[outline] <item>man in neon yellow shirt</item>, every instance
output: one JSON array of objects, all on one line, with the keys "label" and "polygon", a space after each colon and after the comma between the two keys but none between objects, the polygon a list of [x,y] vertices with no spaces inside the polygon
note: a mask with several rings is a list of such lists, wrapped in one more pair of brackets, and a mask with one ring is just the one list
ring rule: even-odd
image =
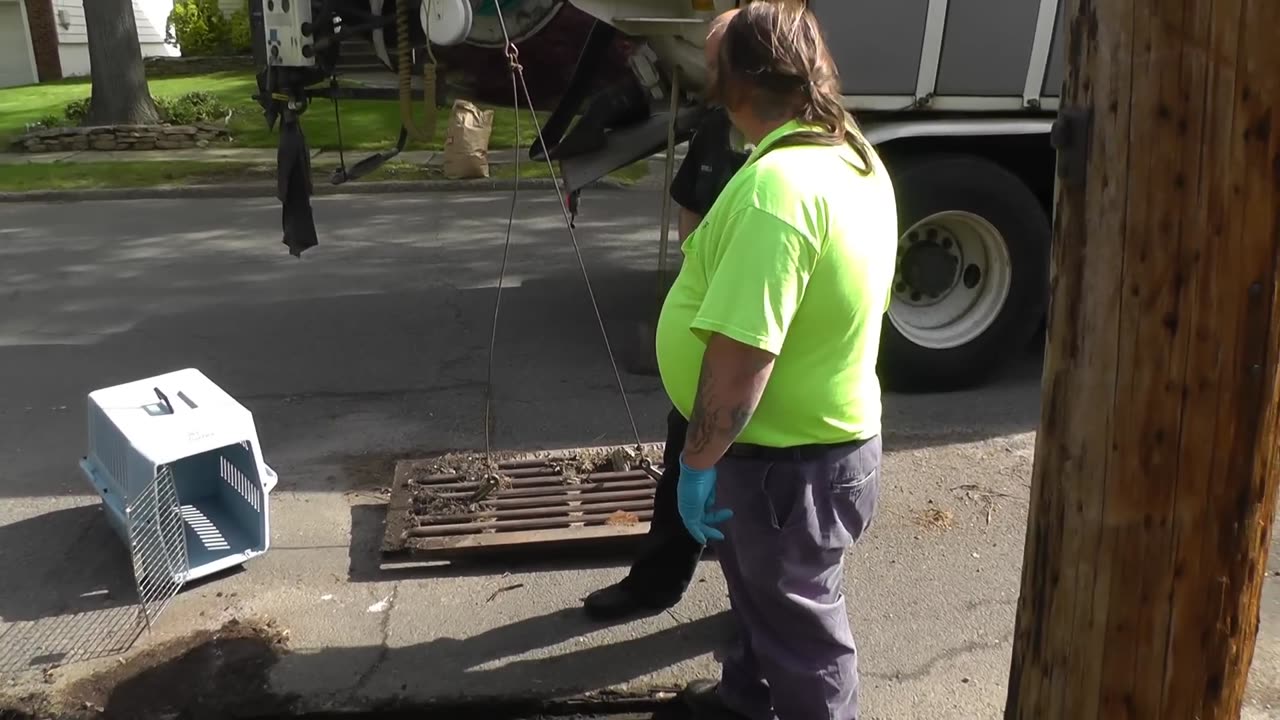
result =
[{"label": "man in neon yellow shirt", "polygon": [[740,648],[725,661],[721,681],[692,683],[686,696],[698,709],[751,718],[857,718],[857,657],[841,587],[844,550],[869,527],[879,485],[881,400],[875,369],[882,321],[894,275],[897,229],[894,193],[885,169],[841,105],[839,78],[813,15],[799,3],[754,2],[718,18],[708,38],[707,53],[717,99],[755,150],[683,245],[685,261],[660,315],[656,349],[663,382],[677,409],[691,420],[678,485],[680,515],[694,539],[722,541],[717,549],[741,635]]}]

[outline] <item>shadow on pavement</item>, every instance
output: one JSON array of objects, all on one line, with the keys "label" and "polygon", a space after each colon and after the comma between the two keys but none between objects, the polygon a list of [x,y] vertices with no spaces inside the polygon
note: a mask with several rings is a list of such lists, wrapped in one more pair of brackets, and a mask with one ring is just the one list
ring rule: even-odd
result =
[{"label": "shadow on pavement", "polygon": [[[300,711],[316,712],[302,717],[336,717],[317,710],[362,709],[363,697],[431,698],[422,705],[411,699],[380,705],[378,711],[342,717],[530,718],[550,715],[556,700],[625,686],[630,681],[718,648],[730,629],[726,612],[627,640],[537,657],[520,657],[528,653],[560,645],[600,628],[583,620],[580,612],[565,610],[520,621],[467,638],[443,638],[405,648],[368,647],[286,651],[280,635],[271,628],[233,622],[216,631],[205,631],[152,648],[118,668],[80,682],[69,691],[70,698],[102,706],[105,719],[155,720],[180,716],[195,720],[229,717],[284,717]],[[354,667],[366,667],[354,687],[328,687],[307,697],[282,697],[271,693],[272,678],[323,678]],[[611,716],[610,710],[624,710],[633,718],[650,717],[658,703],[638,701],[595,707],[578,705],[579,717]],[[494,688],[530,688],[517,697],[499,694]],[[653,717],[682,717],[682,713],[672,708]],[[439,692],[414,693],[412,688],[427,686]]]},{"label": "shadow on pavement", "polygon": [[[213,306],[143,318],[120,332],[97,337],[90,345],[67,344],[0,347],[0,366],[38,369],[58,378],[58,399],[23,400],[30,408],[28,423],[14,429],[22,451],[11,482],[0,484],[0,495],[40,496],[53,492],[91,492],[74,467],[84,444],[84,397],[92,390],[185,367],[197,367],[254,412],[267,458],[281,475],[281,489],[329,490],[316,480],[292,471],[289,455],[311,462],[324,453],[337,462],[365,455],[364,437],[344,437],[347,442],[316,449],[314,439],[342,423],[373,414],[392,426],[397,422],[425,424],[430,434],[414,433],[415,445],[396,441],[404,428],[366,440],[381,446],[397,443],[396,453],[482,446],[482,406],[494,294],[488,289],[437,288],[274,302],[267,305],[230,301]],[[505,291],[494,372],[496,440],[504,448],[631,442],[631,432],[597,324],[581,285],[569,271],[527,280]],[[597,273],[609,335],[622,335],[629,322],[628,289],[644,287],[646,274],[604,269]],[[642,433],[660,432],[663,403],[657,379],[623,376]],[[45,412],[45,401],[65,410]]]},{"label": "shadow on pavement", "polygon": [[[6,579],[0,590],[0,677],[118,655],[130,649],[146,628],[139,609],[131,561],[127,546],[109,525],[99,504],[59,510],[0,527],[0,578]],[[185,584],[179,596],[243,571],[241,566]]]},{"label": "shadow on pavement", "polygon": [[1040,381],[1042,372],[1043,344],[1036,343],[1017,358],[999,375],[981,387],[948,393],[914,394],[886,393],[883,400],[884,449],[888,452],[935,447],[951,444],[972,442],[1035,431],[1040,419]]},{"label": "shadow on pavement", "polygon": [[0,527],[0,578],[5,578],[0,594],[0,676],[115,655],[129,648],[144,630],[137,609],[130,560],[125,546],[109,527],[98,505],[60,510]]}]

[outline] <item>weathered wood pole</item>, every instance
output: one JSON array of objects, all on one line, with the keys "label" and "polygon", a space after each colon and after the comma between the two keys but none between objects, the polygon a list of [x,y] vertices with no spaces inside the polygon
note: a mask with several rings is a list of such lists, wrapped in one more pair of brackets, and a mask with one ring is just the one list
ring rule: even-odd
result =
[{"label": "weathered wood pole", "polygon": [[1049,339],[1006,716],[1018,720],[1222,720],[1238,718],[1256,636],[1260,595],[1280,473],[1278,354],[1280,349],[1280,3],[1276,0],[1068,0],[1065,15],[1069,64],[1057,136],[1059,155]]}]

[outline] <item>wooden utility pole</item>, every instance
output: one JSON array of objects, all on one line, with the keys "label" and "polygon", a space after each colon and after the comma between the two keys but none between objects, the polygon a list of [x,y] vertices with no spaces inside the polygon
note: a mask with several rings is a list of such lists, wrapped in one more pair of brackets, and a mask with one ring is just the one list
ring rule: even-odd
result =
[{"label": "wooden utility pole", "polygon": [[1280,318],[1280,1],[1274,0],[1068,0],[1066,9],[1068,70],[1057,135],[1059,160],[1049,341],[1006,718],[1022,720],[1222,720],[1238,718],[1253,650],[1280,469],[1280,434],[1277,430]]}]

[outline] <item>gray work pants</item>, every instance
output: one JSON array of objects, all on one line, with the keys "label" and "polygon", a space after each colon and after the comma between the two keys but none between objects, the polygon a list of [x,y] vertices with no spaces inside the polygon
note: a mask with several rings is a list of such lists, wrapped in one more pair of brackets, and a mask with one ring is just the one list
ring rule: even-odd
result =
[{"label": "gray work pants", "polygon": [[726,537],[715,549],[728,585],[732,614],[738,626],[739,644],[724,660],[719,693],[729,707],[756,720],[858,720],[857,654],[842,590],[844,553],[869,527],[878,498],[882,440],[877,437],[858,443],[786,456],[763,449],[728,455],[717,465],[716,506],[731,509],[735,515],[720,526]]}]

